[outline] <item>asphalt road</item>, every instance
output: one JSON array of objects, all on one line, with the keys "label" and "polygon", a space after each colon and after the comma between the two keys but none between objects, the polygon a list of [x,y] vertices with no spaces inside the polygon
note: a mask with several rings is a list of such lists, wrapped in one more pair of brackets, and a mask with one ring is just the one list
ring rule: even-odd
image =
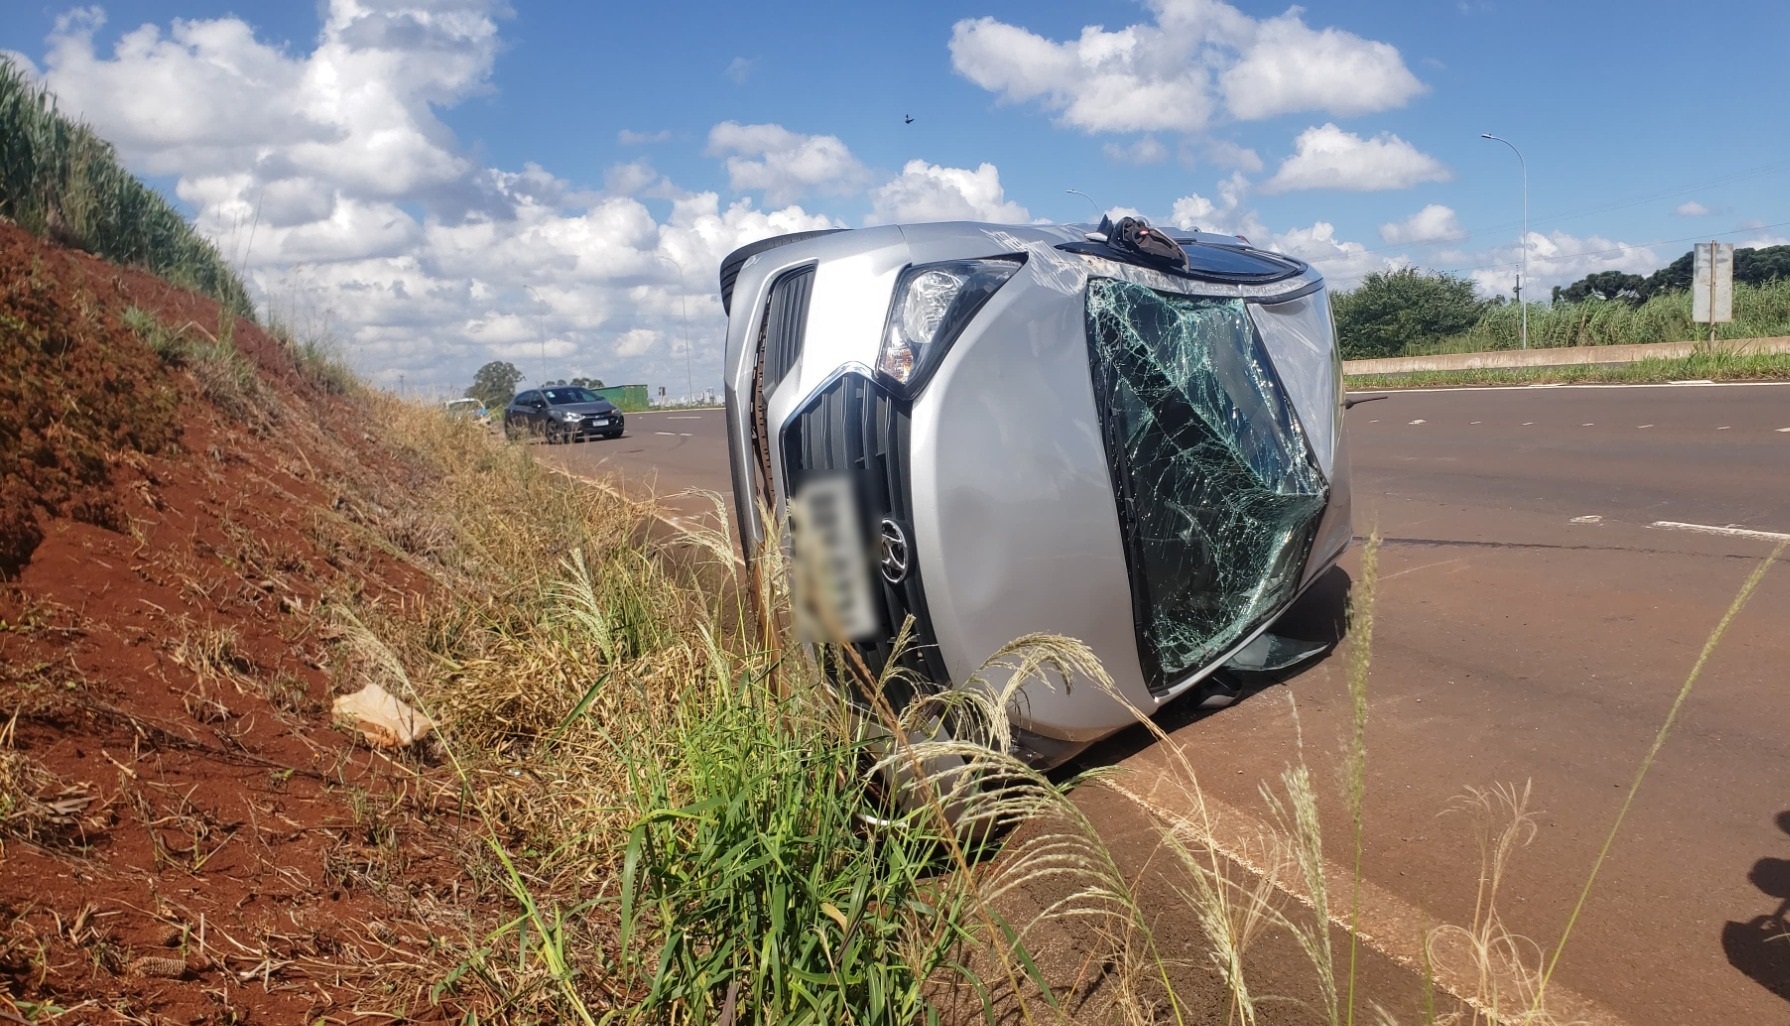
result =
[{"label": "asphalt road", "polygon": [[[1538,830],[1507,873],[1498,910],[1509,930],[1553,948],[1631,781],[1708,637],[1744,580],[1790,529],[1790,385],[1524,388],[1396,393],[1348,411],[1358,534],[1382,536],[1372,657],[1365,867],[1372,946],[1411,965],[1424,924],[1472,921],[1480,855],[1470,815],[1443,814],[1468,787],[1529,786]],[[1790,940],[1767,940],[1790,924],[1790,563],[1773,569],[1715,651],[1631,809],[1568,945],[1555,984],[1586,999],[1592,1019],[1645,1024],[1790,1023]],[[1350,722],[1341,652],[1212,715],[1172,708],[1161,718],[1217,803],[1260,816],[1259,786],[1297,756],[1295,715],[1316,779],[1331,794]],[[721,412],[634,415],[626,438],[554,450],[577,473],[618,472],[634,490],[729,489]],[[1150,773],[1172,754],[1137,730],[1096,746],[1087,759]],[[1339,799],[1322,809],[1332,832],[1347,822]],[[1343,568],[1359,577],[1359,542]],[[1713,535],[1664,523],[1730,529]],[[1332,859],[1344,850],[1340,831],[1330,838]]]}]

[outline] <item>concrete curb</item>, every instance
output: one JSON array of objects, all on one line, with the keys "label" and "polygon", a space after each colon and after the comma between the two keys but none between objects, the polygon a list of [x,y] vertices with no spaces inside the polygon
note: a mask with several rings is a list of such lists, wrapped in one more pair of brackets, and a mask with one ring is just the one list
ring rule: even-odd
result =
[{"label": "concrete curb", "polygon": [[1769,354],[1790,353],[1790,337],[1765,338],[1717,341],[1712,348],[1708,343],[1684,342],[1515,350],[1343,361],[1343,373],[1347,376],[1425,372],[1634,363],[1649,359],[1680,359],[1704,351],[1729,354]]}]

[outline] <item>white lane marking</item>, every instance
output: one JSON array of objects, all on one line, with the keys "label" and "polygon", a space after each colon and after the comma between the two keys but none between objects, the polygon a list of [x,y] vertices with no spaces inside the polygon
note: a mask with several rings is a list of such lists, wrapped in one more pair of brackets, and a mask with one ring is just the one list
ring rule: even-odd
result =
[{"label": "white lane marking", "polygon": [[1688,379],[1684,380],[1669,381],[1667,384],[1671,385],[1690,386],[1706,386],[1716,384],[1712,381],[1707,379]]},{"label": "white lane marking", "polygon": [[1470,422],[1470,425],[1479,425],[1484,422],[1476,420]]},{"label": "white lane marking", "polygon": [[1381,422],[1377,419],[1372,419],[1374,420],[1370,420],[1370,423],[1377,423]]},{"label": "white lane marking", "polygon": [[1536,422],[1523,422],[1521,426],[1531,426]]},{"label": "white lane marking", "polygon": [[679,433],[668,431],[655,431],[655,435],[677,437]]},{"label": "white lane marking", "polygon": [[1582,427],[1589,427],[1594,426],[1594,423],[1587,422],[1580,425]]},{"label": "white lane marking", "polygon": [[1410,425],[1421,425],[1426,423],[1425,419],[1415,419],[1409,422]]},{"label": "white lane marking", "polygon": [[1790,427],[1783,427],[1785,428],[1776,429],[1776,433],[1790,433]]},{"label": "white lane marking", "polygon": [[1654,427],[1655,425],[1650,423],[1651,424],[1638,425],[1637,429],[1649,429]]},{"label": "white lane marking", "polygon": [[693,415],[667,415],[665,419],[672,420],[699,420],[703,419],[702,417]]},{"label": "white lane marking", "polygon": [[1500,386],[1449,386],[1389,389],[1349,389],[1351,395],[1393,395],[1438,392],[1470,392],[1531,391],[1541,388],[1608,390],[1635,389],[1655,389],[1689,387],[1708,388],[1728,388],[1771,387],[1790,388],[1790,382],[1778,381],[1740,381],[1726,382],[1683,381],[1663,383],[1589,384],[1518,385]]},{"label": "white lane marking", "polygon": [[1720,426],[1715,429],[1719,431],[1724,431],[1731,430],[1731,426]]},{"label": "white lane marking", "polygon": [[1587,515],[1572,518],[1569,522],[1575,524],[1600,524],[1603,520],[1602,515]]},{"label": "white lane marking", "polygon": [[1735,525],[1719,526],[1694,524],[1665,521],[1657,521],[1650,524],[1652,528],[1676,530],[1733,537],[1740,537],[1771,541],[1790,542],[1790,533],[1779,533],[1742,528]]}]

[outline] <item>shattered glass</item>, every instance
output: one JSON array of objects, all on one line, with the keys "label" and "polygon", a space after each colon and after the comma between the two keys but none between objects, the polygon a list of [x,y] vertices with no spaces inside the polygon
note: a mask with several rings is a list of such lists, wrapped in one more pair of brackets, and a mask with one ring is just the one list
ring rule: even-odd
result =
[{"label": "shattered glass", "polygon": [[1087,305],[1091,362],[1132,576],[1141,652],[1152,687],[1159,689],[1214,662],[1290,601],[1327,495],[1327,483],[1242,299],[1173,295],[1121,280],[1094,279],[1088,284]]},{"label": "shattered glass", "polygon": [[1263,343],[1293,404],[1326,479],[1330,475],[1341,418],[1340,391],[1341,364],[1335,343],[1328,299],[1322,292],[1313,292],[1291,300],[1250,306]]}]

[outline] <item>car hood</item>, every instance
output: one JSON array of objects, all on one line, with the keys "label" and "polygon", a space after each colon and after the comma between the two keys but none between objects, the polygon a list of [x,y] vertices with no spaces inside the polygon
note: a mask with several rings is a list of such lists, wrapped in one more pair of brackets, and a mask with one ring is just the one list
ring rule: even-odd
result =
[{"label": "car hood", "polygon": [[600,415],[620,412],[614,405],[606,401],[582,403],[558,404],[550,406],[550,411],[557,414],[566,411],[571,411],[586,415]]}]

